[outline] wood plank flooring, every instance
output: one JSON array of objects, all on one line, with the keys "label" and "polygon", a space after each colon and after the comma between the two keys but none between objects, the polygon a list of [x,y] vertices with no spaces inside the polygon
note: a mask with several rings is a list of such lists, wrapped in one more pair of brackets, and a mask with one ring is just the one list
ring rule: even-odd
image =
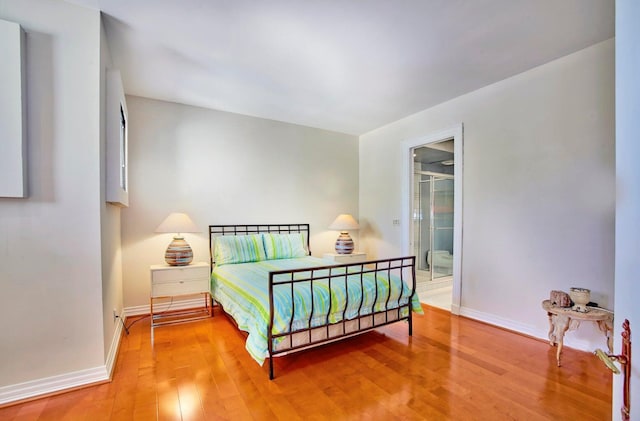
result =
[{"label": "wood plank flooring", "polygon": [[244,337],[217,308],[214,319],[157,328],[155,334],[155,346],[151,347],[148,318],[132,325],[129,336],[123,336],[112,382],[0,409],[0,420],[242,420],[246,419],[319,420],[384,419],[439,420],[607,420],[611,418],[612,375],[592,354],[564,348],[562,368],[555,367],[555,350],[546,343],[425,306],[425,315],[414,317],[414,335],[409,339],[405,323],[393,325],[351,339],[274,360],[276,380],[268,381],[267,363],[261,368],[244,350]]}]

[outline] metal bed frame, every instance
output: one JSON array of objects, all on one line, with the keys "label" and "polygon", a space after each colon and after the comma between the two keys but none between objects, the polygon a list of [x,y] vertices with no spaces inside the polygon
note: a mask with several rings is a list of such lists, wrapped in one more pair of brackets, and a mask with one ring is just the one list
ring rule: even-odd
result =
[{"label": "metal bed frame", "polygon": [[[278,355],[294,352],[349,337],[375,329],[382,326],[406,320],[408,324],[408,334],[412,337],[412,319],[411,300],[416,291],[415,256],[376,260],[357,263],[340,264],[318,267],[273,271],[269,272],[269,318],[268,331],[269,379],[274,379],[273,357]],[[364,274],[372,274],[375,283],[376,295],[370,311],[383,304],[382,310],[362,313],[364,294],[361,294],[357,317],[345,321],[346,302],[343,311],[341,321],[334,323],[329,322],[329,314],[326,315],[325,323],[319,326],[312,326],[311,320],[313,316],[313,298],[311,305],[311,312],[305,328],[294,328],[293,308],[288,331],[284,333],[273,334],[274,312],[274,287],[287,288],[293,297],[295,284],[309,281],[312,298],[314,282],[321,281],[327,283],[329,288],[339,283],[346,288],[347,282],[353,282],[354,278],[358,279],[363,289]],[[213,254],[215,237],[222,235],[244,235],[260,233],[301,233],[306,234],[307,249],[310,256],[309,243],[309,224],[261,224],[257,225],[209,225],[211,268],[215,265]],[[385,296],[378,296],[378,282],[382,282],[379,277],[388,279],[392,274],[396,275],[404,282],[410,283],[411,293],[406,304],[393,306],[389,304],[391,296],[391,287]]]}]

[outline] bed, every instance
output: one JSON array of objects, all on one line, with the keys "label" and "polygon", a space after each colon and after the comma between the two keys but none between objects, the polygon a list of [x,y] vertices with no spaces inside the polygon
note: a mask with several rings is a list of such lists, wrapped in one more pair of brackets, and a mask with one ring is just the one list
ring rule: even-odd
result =
[{"label": "bed", "polygon": [[311,256],[309,245],[309,224],[267,224],[262,225],[210,225],[211,287],[212,297],[233,320],[239,329],[248,333],[245,347],[254,360],[261,365],[268,359],[270,380],[274,378],[273,357],[282,355],[355,335],[392,323],[407,321],[408,334],[412,336],[412,312],[422,313],[415,289],[415,256],[345,264],[338,264]]}]

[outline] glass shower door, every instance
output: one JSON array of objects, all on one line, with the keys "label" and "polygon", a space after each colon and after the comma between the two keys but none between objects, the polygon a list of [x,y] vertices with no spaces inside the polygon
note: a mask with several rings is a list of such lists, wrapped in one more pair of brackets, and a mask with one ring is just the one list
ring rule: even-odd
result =
[{"label": "glass shower door", "polygon": [[431,200],[431,176],[421,175],[422,180],[418,183],[419,193],[417,206],[419,209],[419,218],[417,227],[419,240],[418,244],[419,252],[416,254],[418,262],[418,269],[426,271],[430,271],[430,266],[428,252],[431,248],[431,208],[430,204]]},{"label": "glass shower door", "polygon": [[450,276],[453,274],[453,218],[454,180],[450,178],[433,177],[432,186],[433,184],[431,206],[431,240],[432,244],[430,256],[430,263],[432,271],[432,279]]}]

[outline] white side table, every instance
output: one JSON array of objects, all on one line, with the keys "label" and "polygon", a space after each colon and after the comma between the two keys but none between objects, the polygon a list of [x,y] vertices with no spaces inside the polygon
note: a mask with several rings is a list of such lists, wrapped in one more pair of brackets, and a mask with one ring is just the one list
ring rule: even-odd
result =
[{"label": "white side table", "polygon": [[[201,319],[214,316],[211,304],[210,283],[210,267],[208,263],[200,262],[184,266],[154,265],[150,266],[151,289],[150,300],[151,326],[151,339],[153,344],[154,328],[158,326]],[[154,300],[162,298],[173,298],[188,295],[204,295],[204,306],[198,308],[172,311],[154,312]]]},{"label": "white side table", "polygon": [[324,253],[323,259],[327,260],[331,260],[337,263],[357,263],[362,262],[367,260],[367,255],[363,252],[355,252],[355,251],[350,254]]}]

